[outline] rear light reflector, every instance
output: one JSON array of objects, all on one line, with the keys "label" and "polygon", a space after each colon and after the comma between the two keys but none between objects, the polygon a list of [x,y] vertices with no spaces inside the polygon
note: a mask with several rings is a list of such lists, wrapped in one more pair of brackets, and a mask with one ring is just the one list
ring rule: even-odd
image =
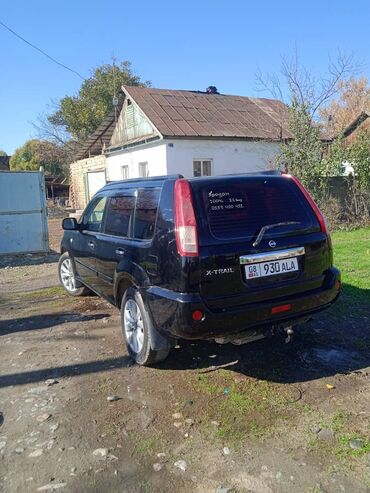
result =
[{"label": "rear light reflector", "polygon": [[282,313],[280,312],[290,311],[291,309],[291,304],[287,304],[283,305],[272,307],[271,312],[273,314]]},{"label": "rear light reflector", "polygon": [[198,236],[197,227],[194,210],[191,190],[189,182],[183,178],[175,181],[174,194],[175,226],[176,240],[178,252],[181,256],[198,256]]},{"label": "rear light reflector", "polygon": [[192,312],[192,317],[194,321],[201,321],[203,319],[204,315],[202,311],[200,310],[196,310]]},{"label": "rear light reflector", "polygon": [[295,183],[303,194],[313,211],[320,225],[321,231],[328,236],[329,235],[325,219],[319,208],[309,193],[299,180],[295,177],[289,174],[283,173],[282,172],[282,176],[289,178]]}]

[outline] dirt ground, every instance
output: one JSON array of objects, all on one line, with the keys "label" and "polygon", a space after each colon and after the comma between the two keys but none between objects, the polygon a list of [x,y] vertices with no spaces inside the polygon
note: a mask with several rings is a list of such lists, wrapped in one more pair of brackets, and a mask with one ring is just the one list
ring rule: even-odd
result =
[{"label": "dirt ground", "polygon": [[[369,415],[370,405],[370,304],[345,294],[334,307],[301,328],[294,342],[286,345],[282,339],[267,339],[243,346],[219,345],[209,342],[192,343],[180,341],[166,362],[155,368],[142,368],[132,364],[123,345],[118,311],[97,297],[71,298],[58,286],[56,254],[2,260],[0,270],[0,493],[12,493],[33,491],[161,493],[224,493],[228,492],[279,493],[364,493],[370,491]],[[57,247],[60,228],[54,218],[53,245]]]}]

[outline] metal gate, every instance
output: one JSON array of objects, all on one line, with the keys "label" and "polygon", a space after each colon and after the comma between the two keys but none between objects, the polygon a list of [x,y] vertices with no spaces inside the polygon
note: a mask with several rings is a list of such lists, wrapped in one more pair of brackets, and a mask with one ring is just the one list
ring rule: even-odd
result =
[{"label": "metal gate", "polygon": [[0,254],[13,254],[35,252],[48,252],[48,232],[44,174],[41,168],[39,172],[31,171],[0,171]]}]

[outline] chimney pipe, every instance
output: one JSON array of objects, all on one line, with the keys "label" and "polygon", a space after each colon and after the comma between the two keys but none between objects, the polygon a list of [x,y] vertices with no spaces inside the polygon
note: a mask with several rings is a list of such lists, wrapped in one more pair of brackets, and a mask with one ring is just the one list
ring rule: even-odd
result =
[{"label": "chimney pipe", "polygon": [[219,93],[216,86],[209,86],[208,88],[207,86],[206,93],[209,94],[219,94]]}]

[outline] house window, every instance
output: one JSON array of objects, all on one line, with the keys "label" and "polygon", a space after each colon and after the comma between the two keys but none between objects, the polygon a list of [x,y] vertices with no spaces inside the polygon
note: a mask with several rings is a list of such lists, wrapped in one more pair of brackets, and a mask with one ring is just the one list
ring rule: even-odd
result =
[{"label": "house window", "polygon": [[125,180],[129,178],[129,166],[127,165],[121,167],[121,175],[123,180]]},{"label": "house window", "polygon": [[139,177],[147,177],[149,175],[148,168],[148,163],[146,162],[143,162],[139,163]]},{"label": "house window", "polygon": [[193,160],[193,175],[194,177],[207,176],[211,176],[212,174],[212,161],[208,159],[209,160]]}]

